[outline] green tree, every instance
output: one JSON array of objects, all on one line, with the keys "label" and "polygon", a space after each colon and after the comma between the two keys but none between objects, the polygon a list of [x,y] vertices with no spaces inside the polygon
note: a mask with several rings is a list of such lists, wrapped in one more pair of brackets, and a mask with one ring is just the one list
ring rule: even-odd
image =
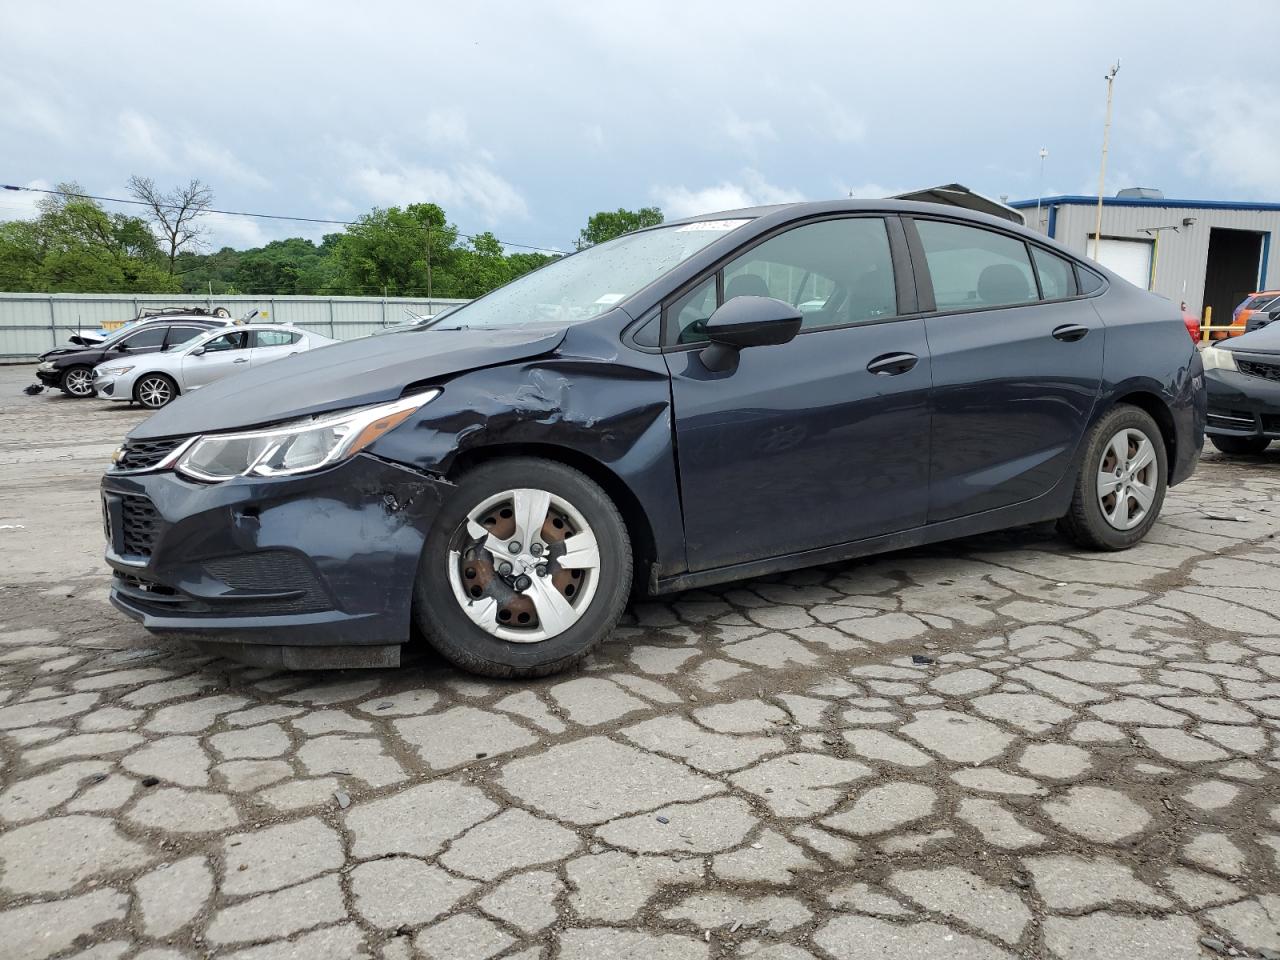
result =
[{"label": "green tree", "polygon": [[457,229],[446,222],[443,210],[437,204],[421,203],[404,207],[376,208],[351,225],[332,247],[335,266],[333,285],[338,293],[366,295],[411,296],[453,296],[457,285],[455,277]]},{"label": "green tree", "polygon": [[0,289],[59,292],[168,292],[178,289],[177,281],[166,273],[155,236],[144,221],[127,215],[106,213],[98,204],[79,195],[84,192],[75,183],[59,184],[58,193],[41,199],[36,220],[9,223],[0,228]]},{"label": "green tree", "polygon": [[613,239],[627,233],[646,227],[658,225],[664,222],[663,212],[658,207],[646,207],[635,211],[620,208],[615,211],[599,211],[588,218],[587,226],[580,232],[576,248],[581,249]]}]

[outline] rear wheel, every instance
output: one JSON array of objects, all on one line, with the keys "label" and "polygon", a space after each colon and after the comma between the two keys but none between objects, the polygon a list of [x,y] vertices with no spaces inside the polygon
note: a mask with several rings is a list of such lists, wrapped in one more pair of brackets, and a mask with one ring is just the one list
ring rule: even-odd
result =
[{"label": "rear wheel", "polygon": [[1230,455],[1261,455],[1269,446],[1271,441],[1265,437],[1237,437],[1210,435],[1209,440],[1220,452]]},{"label": "rear wheel", "polygon": [[94,395],[92,368],[85,366],[75,366],[67,369],[62,375],[60,387],[65,394],[74,398],[86,398]]},{"label": "rear wheel", "polygon": [[465,670],[493,677],[534,677],[558,672],[576,664],[601,642],[617,623],[629,594],[632,575],[630,543],[622,517],[604,491],[584,474],[556,462],[532,458],[514,458],[487,463],[465,474],[443,506],[425,545],[415,589],[415,617],[421,630],[444,657]]},{"label": "rear wheel", "polygon": [[139,379],[135,387],[134,395],[136,400],[145,407],[149,409],[159,409],[175,399],[178,394],[178,389],[174,379],[162,374],[147,374]]},{"label": "rear wheel", "polygon": [[1137,407],[1120,405],[1104,416],[1089,435],[1070,509],[1060,522],[1060,529],[1081,546],[1102,550],[1124,550],[1141,541],[1157,519],[1165,496],[1167,480],[1167,455],[1159,429],[1150,415]]}]

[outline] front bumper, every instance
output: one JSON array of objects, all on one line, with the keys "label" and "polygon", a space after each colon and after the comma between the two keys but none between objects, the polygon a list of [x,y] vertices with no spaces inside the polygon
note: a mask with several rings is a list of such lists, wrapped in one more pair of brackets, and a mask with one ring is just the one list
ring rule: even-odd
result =
[{"label": "front bumper", "polygon": [[94,373],[93,386],[97,394],[101,398],[117,400],[127,400],[131,398],[130,390],[117,391],[117,382],[120,378],[115,375],[106,375]]},{"label": "front bumper", "polygon": [[136,473],[108,472],[101,483],[108,562],[114,573],[110,602],[148,629],[233,644],[301,648],[399,645],[408,641],[414,581],[426,536],[448,482],[362,453],[321,473],[281,478],[242,478],[215,484],[196,483],[169,471]]},{"label": "front bumper", "polygon": [[1280,382],[1229,370],[1215,369],[1205,373],[1209,405],[1206,432],[1211,435],[1239,437],[1266,437],[1280,440]]},{"label": "front bumper", "polygon": [[59,387],[61,383],[61,379],[62,371],[57,369],[50,371],[41,370],[37,368],[36,373],[37,378],[41,383],[47,387]]}]

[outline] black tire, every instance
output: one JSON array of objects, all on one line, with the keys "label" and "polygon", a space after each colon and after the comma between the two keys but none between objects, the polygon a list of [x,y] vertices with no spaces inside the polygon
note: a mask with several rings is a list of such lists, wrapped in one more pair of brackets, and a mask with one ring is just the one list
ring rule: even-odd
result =
[{"label": "black tire", "polygon": [[[179,390],[175,381],[167,375],[159,373],[149,373],[139,377],[135,383],[133,398],[145,408],[154,410],[159,409],[176,399],[179,394]],[[161,386],[166,389],[167,393],[160,392]],[[151,388],[154,382],[155,388]]]},{"label": "black tire", "polygon": [[1242,456],[1251,455],[1256,456],[1266,451],[1272,441],[1265,437],[1238,437],[1210,435],[1208,439],[1216,449],[1225,454]]},{"label": "black tire", "polygon": [[[1088,549],[1115,551],[1128,549],[1141,541],[1159,516],[1167,488],[1168,467],[1166,450],[1161,432],[1151,416],[1139,408],[1128,405],[1119,405],[1101,418],[1088,436],[1081,461],[1070,508],[1058,525],[1060,532],[1079,545]],[[1108,445],[1118,432],[1126,428],[1142,432],[1150,442],[1155,452],[1155,463],[1158,472],[1153,500],[1141,522],[1130,530],[1121,530],[1108,522],[1098,498],[1098,474]]]},{"label": "black tire", "polygon": [[[583,473],[554,461],[523,457],[491,461],[466,472],[443,504],[426,540],[415,585],[414,620],[426,639],[447,660],[465,671],[496,678],[533,678],[558,673],[578,664],[609,635],[618,622],[628,600],[632,578],[632,554],[627,528],[617,508],[601,488]],[[578,620],[562,632],[538,642],[522,643],[500,639],[479,626],[464,611],[448,579],[450,546],[467,520],[468,513],[487,498],[514,488],[539,488],[573,505],[595,532],[600,558],[595,592]]]},{"label": "black tire", "polygon": [[92,385],[92,367],[80,365],[67,368],[62,374],[59,384],[60,388],[64,394],[75,399],[84,399],[94,396],[96,392]]}]

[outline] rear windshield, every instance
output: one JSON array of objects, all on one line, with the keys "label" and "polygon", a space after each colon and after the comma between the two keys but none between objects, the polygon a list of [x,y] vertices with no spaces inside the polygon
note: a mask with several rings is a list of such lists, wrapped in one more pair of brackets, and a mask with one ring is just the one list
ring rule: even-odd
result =
[{"label": "rear windshield", "polygon": [[1263,295],[1256,295],[1249,298],[1243,303],[1240,309],[1260,309],[1280,299],[1276,294],[1267,294]]}]

